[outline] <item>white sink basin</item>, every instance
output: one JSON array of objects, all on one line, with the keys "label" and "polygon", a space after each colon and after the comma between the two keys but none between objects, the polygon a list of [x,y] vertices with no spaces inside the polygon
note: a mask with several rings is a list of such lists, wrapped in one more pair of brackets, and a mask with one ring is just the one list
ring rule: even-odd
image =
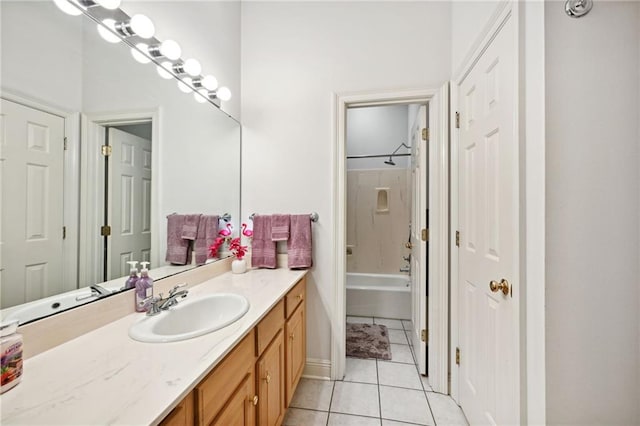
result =
[{"label": "white sink basin", "polygon": [[228,293],[218,293],[184,300],[174,307],[153,316],[145,316],[131,326],[129,330],[129,336],[135,340],[146,342],[171,342],[184,340],[203,335],[226,327],[238,320],[246,314],[249,308],[249,302],[244,296]]}]

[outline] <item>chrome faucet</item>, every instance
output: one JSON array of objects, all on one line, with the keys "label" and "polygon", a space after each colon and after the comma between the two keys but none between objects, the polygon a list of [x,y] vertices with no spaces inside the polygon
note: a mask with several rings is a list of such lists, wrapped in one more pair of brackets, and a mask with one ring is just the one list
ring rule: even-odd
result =
[{"label": "chrome faucet", "polygon": [[109,290],[104,288],[99,285],[95,284],[95,285],[90,286],[92,296],[102,297],[113,294],[111,293],[113,292]]},{"label": "chrome faucet", "polygon": [[161,298],[159,308],[162,310],[166,310],[173,306],[178,305],[178,299],[186,297],[188,294],[188,290],[183,290],[177,291],[181,288],[186,286],[188,284],[185,283],[174,286],[172,290],[170,290],[169,295],[165,300]]}]

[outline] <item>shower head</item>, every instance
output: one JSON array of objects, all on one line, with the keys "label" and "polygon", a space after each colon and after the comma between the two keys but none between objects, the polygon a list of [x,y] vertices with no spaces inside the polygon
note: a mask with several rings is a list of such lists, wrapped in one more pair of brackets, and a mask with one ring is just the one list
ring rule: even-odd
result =
[{"label": "shower head", "polygon": [[389,159],[383,162],[388,165],[394,166],[397,164],[393,161],[392,156],[389,156]]}]

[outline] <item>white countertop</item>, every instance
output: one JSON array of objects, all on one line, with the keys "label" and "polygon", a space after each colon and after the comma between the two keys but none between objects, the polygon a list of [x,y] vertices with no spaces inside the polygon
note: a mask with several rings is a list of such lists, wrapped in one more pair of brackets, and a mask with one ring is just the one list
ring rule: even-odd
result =
[{"label": "white countertop", "polygon": [[25,361],[23,378],[20,384],[0,397],[1,424],[59,424],[72,425],[123,424],[132,425],[155,424],[162,420],[258,322],[293,286],[306,272],[285,269],[267,270],[260,269],[237,275],[226,273],[190,289],[189,298],[217,292],[228,292],[244,295],[250,302],[250,309],[244,317],[226,328],[200,337],[173,343],[143,343],[135,341],[128,336],[128,328],[144,314],[132,314]]}]

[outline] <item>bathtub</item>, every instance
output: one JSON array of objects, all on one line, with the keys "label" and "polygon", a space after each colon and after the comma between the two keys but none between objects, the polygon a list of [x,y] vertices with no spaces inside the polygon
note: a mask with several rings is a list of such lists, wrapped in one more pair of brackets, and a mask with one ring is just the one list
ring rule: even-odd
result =
[{"label": "bathtub", "polygon": [[347,301],[346,306],[347,315],[354,316],[370,316],[410,320],[411,314],[411,295],[410,280],[408,275],[367,274],[361,273],[347,273],[346,286]]}]

